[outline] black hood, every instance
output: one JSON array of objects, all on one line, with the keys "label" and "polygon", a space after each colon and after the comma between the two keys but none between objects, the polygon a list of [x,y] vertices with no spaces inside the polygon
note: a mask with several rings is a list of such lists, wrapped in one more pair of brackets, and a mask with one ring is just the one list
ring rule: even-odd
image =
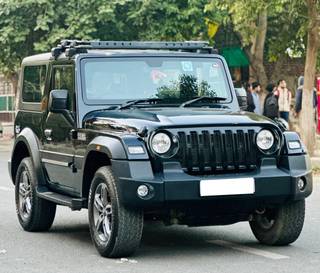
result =
[{"label": "black hood", "polygon": [[89,128],[97,130],[112,131],[113,133],[138,132],[145,127],[149,130],[153,130],[157,128],[184,127],[199,127],[206,126],[229,125],[249,125],[251,126],[267,124],[276,124],[269,119],[249,112],[234,112],[224,109],[189,108],[153,108],[145,109],[133,108],[135,109],[123,110],[99,110],[88,113],[83,120],[83,125],[85,128]]}]

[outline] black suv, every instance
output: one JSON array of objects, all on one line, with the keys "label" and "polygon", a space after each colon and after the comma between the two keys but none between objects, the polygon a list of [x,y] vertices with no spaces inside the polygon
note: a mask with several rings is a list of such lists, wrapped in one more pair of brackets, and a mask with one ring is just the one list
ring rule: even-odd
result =
[{"label": "black suv", "polygon": [[248,221],[255,236],[261,243],[272,245],[286,245],[295,241],[302,230],[305,212],[305,198],[312,193],[312,175],[310,161],[304,146],[296,133],[284,130],[281,124],[258,115],[240,110],[244,100],[239,104],[225,60],[204,42],[95,42],[65,40],[50,52],[25,58],[22,63],[18,107],[15,123],[15,142],[9,168],[14,185],[18,219],[25,231],[47,231],[53,223],[57,204],[67,206],[73,210],[88,209],[90,232],[93,241],[101,256],[114,257],[130,255],[136,250],[141,239],[144,220],[161,220],[168,224],[195,226],[232,224],[241,221]]}]

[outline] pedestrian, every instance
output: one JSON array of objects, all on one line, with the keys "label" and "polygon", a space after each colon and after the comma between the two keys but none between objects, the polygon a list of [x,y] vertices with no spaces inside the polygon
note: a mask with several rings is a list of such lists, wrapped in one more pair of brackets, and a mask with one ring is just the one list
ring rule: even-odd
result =
[{"label": "pedestrian", "polygon": [[266,88],[266,89],[268,93],[265,99],[264,104],[263,111],[263,115],[271,119],[275,119],[275,118],[279,117],[279,112],[278,97],[275,96],[274,92],[276,88],[275,84],[271,83],[269,83]]},{"label": "pedestrian", "polygon": [[292,96],[290,89],[289,91],[286,85],[286,81],[283,79],[278,80],[277,89],[274,94],[278,97],[279,113],[280,118],[282,118],[286,121],[289,122],[289,115]]},{"label": "pedestrian", "polygon": [[[300,112],[302,108],[302,95],[303,91],[304,77],[302,76],[301,75],[298,79],[298,87],[296,91],[295,111],[295,117],[298,117]],[[313,94],[313,107],[316,112],[317,104],[317,93],[315,88],[314,87]]]},{"label": "pedestrian", "polygon": [[247,96],[247,107],[246,111],[250,112],[254,112],[255,106],[253,101],[252,92],[252,86],[249,82],[245,84],[245,88]]},{"label": "pedestrian", "polygon": [[262,115],[261,105],[260,102],[260,98],[259,94],[261,90],[261,86],[259,82],[253,82],[252,85],[252,95],[254,106],[255,106],[254,111],[257,114]]}]

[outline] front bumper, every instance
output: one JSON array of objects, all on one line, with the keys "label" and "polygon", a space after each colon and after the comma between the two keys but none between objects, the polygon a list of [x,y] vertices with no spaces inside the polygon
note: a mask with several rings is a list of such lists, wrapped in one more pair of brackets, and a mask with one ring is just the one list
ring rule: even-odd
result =
[{"label": "front bumper", "polygon": [[[284,156],[278,164],[274,159],[263,159],[261,163],[261,167],[256,171],[248,173],[238,173],[202,176],[194,176],[186,174],[179,168],[179,164],[173,162],[165,165],[163,174],[154,177],[151,166],[149,161],[112,161],[113,170],[118,178],[119,191],[119,195],[123,204],[130,207],[140,207],[148,209],[163,207],[171,207],[175,205],[181,205],[193,203],[207,203],[219,201],[226,202],[238,202],[242,200],[258,202],[265,204],[279,204],[292,200],[300,200],[305,198],[311,194],[312,190],[312,174],[310,161],[307,155]],[[249,177],[254,178],[255,192],[252,194],[239,195],[209,196],[204,197],[200,196],[200,180],[223,179],[246,178]],[[137,188],[142,184],[147,185],[151,190],[151,194],[144,198],[139,197],[137,193]],[[303,178],[306,183],[304,190],[299,190],[297,183],[300,178]]]}]

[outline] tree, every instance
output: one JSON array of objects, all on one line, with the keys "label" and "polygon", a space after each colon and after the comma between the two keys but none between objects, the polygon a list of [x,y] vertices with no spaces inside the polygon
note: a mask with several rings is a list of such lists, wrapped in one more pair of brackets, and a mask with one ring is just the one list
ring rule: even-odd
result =
[{"label": "tree", "polygon": [[29,31],[35,28],[36,22],[34,10],[38,10],[40,12],[44,12],[44,4],[42,3],[27,1],[23,3],[16,1],[1,1],[0,4],[0,49],[0,68],[2,73],[13,82],[14,87],[16,90],[17,82],[17,73],[22,57],[33,52],[32,44],[36,37],[39,37],[40,33]]},{"label": "tree", "polygon": [[[114,0],[110,1],[96,0],[71,0],[67,1],[61,0],[6,0],[0,2],[0,49],[0,72],[13,81],[15,91],[17,85],[18,71],[21,62],[24,57],[41,52],[49,51],[54,46],[62,39],[70,38],[75,39],[97,39],[101,33],[106,37],[114,37],[113,33],[121,33],[121,21],[125,15],[119,17],[119,10],[130,0]],[[110,28],[106,27],[110,24]],[[126,31],[127,35],[130,32]]]},{"label": "tree", "polygon": [[313,98],[313,94],[316,70],[317,56],[319,48],[319,44],[320,10],[319,0],[304,0],[308,10],[308,34],[305,65],[304,76],[303,96],[302,101],[302,108],[299,120],[301,132],[301,137],[307,148],[312,155],[315,142],[315,128],[314,123]]},{"label": "tree", "polygon": [[251,1],[247,0],[243,1],[238,0],[229,2],[231,19],[235,29],[238,33],[241,39],[242,43],[250,61],[251,76],[262,84],[265,87],[268,81],[264,65],[264,53],[268,20],[268,6],[266,1]]},{"label": "tree", "polygon": [[68,0],[5,0],[0,2],[0,47],[4,50],[0,50],[0,71],[13,81],[16,90],[18,75],[18,69],[23,58],[29,55],[48,51],[62,39],[86,39],[109,40],[195,40],[207,38],[207,28],[204,17],[214,18],[218,12],[205,12],[206,0],[171,0],[167,1],[153,0],[134,1],[128,0]]},{"label": "tree", "polygon": [[305,43],[306,39],[305,31],[306,11],[302,1],[278,0],[263,1],[259,0],[211,0],[207,6],[212,10],[218,9],[226,14],[226,18],[221,23],[231,25],[239,37],[242,47],[248,55],[250,62],[250,76],[254,79],[260,81],[263,87],[267,84],[268,80],[265,68],[265,62],[277,62],[286,57],[294,55],[304,56]]},{"label": "tree", "polygon": [[169,0],[165,1],[157,0],[145,0],[143,1],[133,1],[129,10],[128,17],[128,22],[138,30],[138,35],[140,40],[173,40],[177,41],[190,40],[208,39],[207,32],[206,17],[208,16],[212,19],[219,15],[219,10],[206,12],[205,9],[208,0]]}]

